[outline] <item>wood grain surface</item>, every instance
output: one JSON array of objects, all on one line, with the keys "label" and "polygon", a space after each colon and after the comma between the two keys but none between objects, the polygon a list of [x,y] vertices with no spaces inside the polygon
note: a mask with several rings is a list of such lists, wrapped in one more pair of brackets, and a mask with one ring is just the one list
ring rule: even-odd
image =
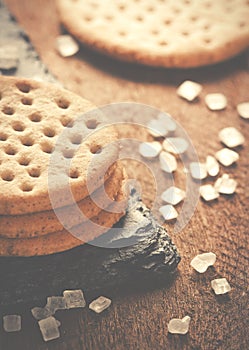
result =
[{"label": "wood grain surface", "polygon": [[[144,103],[171,113],[188,133],[198,153],[200,160],[204,161],[207,154],[212,154],[222,147],[217,137],[219,130],[227,126],[233,126],[242,131],[246,139],[245,145],[239,149],[240,159],[237,165],[231,167],[227,170],[238,182],[237,193],[230,197],[221,196],[217,202],[207,204],[200,200],[192,218],[183,231],[177,234],[173,233],[173,225],[167,226],[181,254],[182,258],[176,278],[169,286],[157,288],[142,284],[138,289],[126,285],[123,290],[112,290],[113,306],[101,315],[95,315],[87,309],[58,312],[55,317],[61,321],[61,338],[46,344],[42,339],[36,322],[26,308],[20,311],[23,318],[22,332],[7,334],[0,330],[0,350],[84,350],[150,350],[183,350],[187,349],[204,350],[247,350],[249,345],[249,337],[248,326],[249,322],[248,283],[249,258],[248,235],[249,231],[248,210],[249,188],[248,155],[249,123],[238,116],[235,108],[238,103],[249,100],[249,78],[248,69],[249,61],[247,53],[223,63],[205,68],[188,70],[175,70],[157,69],[122,63],[100,55],[82,46],[80,52],[74,57],[64,59],[58,55],[55,49],[55,38],[62,31],[53,0],[6,0],[9,8],[27,32],[44,62],[64,86],[88,99],[98,106],[114,102],[129,101]],[[199,101],[190,104],[176,96],[176,87],[186,79],[196,80],[204,85]],[[217,253],[217,263],[203,275],[196,274],[189,265],[191,260],[197,253],[211,251]],[[169,335],[167,331],[167,324],[172,317],[182,317],[186,315],[191,316],[190,330],[187,336]],[[213,92],[222,92],[228,97],[228,107],[224,111],[210,112],[204,104],[204,95]],[[232,291],[226,296],[216,297],[210,287],[210,280],[226,276],[232,287]],[[136,171],[137,176],[150,186],[142,172]],[[144,196],[150,203],[150,192]],[[90,296],[86,302],[92,301]]]}]

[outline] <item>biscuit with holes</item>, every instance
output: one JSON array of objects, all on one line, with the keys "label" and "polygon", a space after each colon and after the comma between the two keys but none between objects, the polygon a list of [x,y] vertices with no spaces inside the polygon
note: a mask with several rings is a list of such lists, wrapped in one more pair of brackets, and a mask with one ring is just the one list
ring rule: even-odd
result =
[{"label": "biscuit with holes", "polygon": [[[123,186],[122,186],[117,197],[117,202],[110,206],[107,211],[102,210],[98,215],[76,227],[73,230],[74,235],[66,230],[64,230],[39,237],[23,239],[14,239],[0,238],[0,256],[28,256],[47,255],[68,250],[92,240],[110,229],[114,224],[118,222],[121,217],[124,216],[127,202],[127,197]],[[93,229],[91,221],[96,224]]]},{"label": "biscuit with holes", "polygon": [[[88,101],[72,93],[51,84],[24,79],[0,76],[0,122],[1,126],[0,137],[0,215],[17,215],[47,210],[72,204],[81,200],[86,197],[96,189],[111,175],[115,168],[115,162],[118,157],[119,149],[116,132],[113,126],[106,127],[106,119],[99,110]],[[51,195],[53,200],[51,205]]]},{"label": "biscuit with holes", "polygon": [[[33,213],[24,215],[0,216],[0,224],[1,230],[0,237],[11,238],[29,238],[49,234],[53,232],[59,231],[65,228],[69,229],[87,220],[87,219],[98,215],[100,211],[110,205],[110,202],[115,200],[118,194],[123,181],[125,177],[124,171],[122,166],[118,165],[114,172],[107,180],[104,186],[102,186],[93,193],[76,204],[80,210],[80,212],[74,212],[75,207],[73,206],[58,208],[55,213],[54,211],[46,211]],[[59,220],[63,216],[63,223]],[[81,211],[84,216],[80,215]],[[67,224],[63,226],[64,222]]]},{"label": "biscuit with holes", "polygon": [[125,61],[131,61],[153,66],[176,67],[193,67],[215,63],[231,57],[245,49],[249,44],[249,0],[220,0],[216,1],[208,0],[178,0],[118,0],[113,2],[96,0],[57,0],[57,6],[61,21],[69,31],[78,39],[92,48]]}]

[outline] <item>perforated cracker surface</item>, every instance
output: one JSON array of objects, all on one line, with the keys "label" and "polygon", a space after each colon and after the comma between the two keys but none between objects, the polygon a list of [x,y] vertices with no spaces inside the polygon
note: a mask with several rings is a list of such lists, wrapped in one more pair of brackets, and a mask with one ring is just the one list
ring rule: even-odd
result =
[{"label": "perforated cracker surface", "polygon": [[[65,135],[60,142],[61,146],[56,159],[62,178],[68,182],[76,201],[83,199],[89,194],[87,182],[87,175],[91,177],[91,191],[99,186],[100,176],[109,164],[111,165],[117,159],[118,153],[117,145],[107,149],[105,147],[116,140],[116,134],[113,128],[108,128],[108,132],[100,127],[104,125],[106,121],[102,114],[95,115],[83,113],[97,109],[89,102],[74,94],[50,84],[16,78],[0,77],[0,214],[5,215],[21,214],[52,209],[48,192],[48,172],[51,156],[62,132],[66,129]],[[60,207],[71,203],[71,198],[66,198],[66,192],[60,182],[60,178],[56,178],[52,185],[53,191],[57,191],[57,199],[54,206]],[[114,165],[105,175],[107,179],[114,169]],[[76,123],[78,115],[82,115],[80,125]],[[71,163],[68,169],[63,165],[68,161]],[[88,173],[90,164],[92,164],[90,175]]]},{"label": "perforated cracker surface", "polygon": [[133,61],[155,66],[178,67],[191,67],[209,64],[223,60],[237,54],[249,45],[249,0],[177,0],[119,0],[115,1],[107,0],[57,0],[61,20],[71,33],[83,42],[100,51],[127,61]]}]

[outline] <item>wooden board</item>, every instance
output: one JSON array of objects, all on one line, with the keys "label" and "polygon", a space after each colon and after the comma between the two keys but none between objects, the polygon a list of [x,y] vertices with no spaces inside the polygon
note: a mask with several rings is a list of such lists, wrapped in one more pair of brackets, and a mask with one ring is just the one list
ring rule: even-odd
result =
[{"label": "wooden board", "polygon": [[[77,56],[65,59],[60,57],[54,48],[55,37],[60,33],[60,27],[55,8],[54,1],[29,0],[7,0],[10,9],[16,16],[32,39],[34,45],[44,61],[52,72],[66,87],[90,100],[98,106],[113,102],[130,101],[145,103],[169,112],[178,120],[188,133],[196,148],[201,161],[209,153],[213,153],[221,147],[218,138],[218,131],[227,126],[234,126],[241,130],[246,138],[246,144],[240,151],[240,160],[237,166],[231,167],[228,172],[237,179],[239,184],[237,194],[229,198],[221,197],[217,203],[207,204],[200,201],[193,217],[185,229],[177,235],[173,235],[173,226],[167,226],[182,256],[178,277],[170,286],[156,289],[152,286],[142,285],[135,290],[128,286],[122,291],[112,291],[113,305],[105,314],[96,315],[86,309],[56,313],[56,317],[61,321],[61,339],[47,344],[43,343],[36,323],[27,309],[22,309],[23,329],[20,334],[5,334],[0,330],[0,349],[8,350],[19,349],[88,350],[119,349],[154,349],[161,350],[208,349],[235,350],[246,349],[249,342],[248,328],[248,273],[249,269],[248,228],[248,189],[249,185],[248,162],[249,123],[237,116],[236,104],[249,99],[248,57],[246,53],[230,61],[214,66],[200,69],[183,71],[177,70],[155,69],[120,63],[92,52],[83,47]],[[189,104],[176,96],[176,88],[184,79],[192,79],[202,83],[204,88],[199,102]],[[217,261],[214,268],[209,269],[204,275],[198,275],[189,266],[190,261],[198,252],[211,251],[217,253]],[[184,337],[167,335],[167,323],[171,317],[182,317],[187,314],[191,316],[190,333]],[[221,112],[209,112],[204,103],[204,95],[210,92],[222,92],[228,97],[228,108]],[[217,298],[210,289],[210,279],[225,277],[231,282],[232,290],[228,296]],[[145,198],[150,203],[150,193],[146,193]],[[137,176],[142,178],[142,174],[137,171]],[[86,301],[90,302],[93,295]]]}]

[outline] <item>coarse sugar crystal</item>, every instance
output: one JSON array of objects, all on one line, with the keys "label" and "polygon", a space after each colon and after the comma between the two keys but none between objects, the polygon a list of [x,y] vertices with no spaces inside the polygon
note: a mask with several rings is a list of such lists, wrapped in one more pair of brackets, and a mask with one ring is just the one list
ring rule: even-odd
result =
[{"label": "coarse sugar crystal", "polygon": [[172,205],[176,205],[182,201],[185,197],[186,196],[185,191],[184,191],[177,187],[173,186],[172,186],[163,192],[161,196],[162,200]]},{"label": "coarse sugar crystal", "polygon": [[3,327],[6,333],[7,332],[17,332],[21,330],[21,316],[19,315],[5,315],[3,318]]},{"label": "coarse sugar crystal", "polygon": [[89,308],[90,309],[97,313],[100,313],[106,309],[111,305],[111,300],[109,298],[102,296],[99,297],[90,303]]},{"label": "coarse sugar crystal", "polygon": [[185,99],[190,102],[194,101],[199,95],[202,90],[202,86],[201,85],[197,83],[192,81],[186,80],[177,88],[177,94],[181,97]]},{"label": "coarse sugar crystal", "polygon": [[227,147],[232,148],[240,146],[245,142],[245,139],[241,132],[236,129],[237,128],[231,127],[226,127],[219,132],[219,137],[220,141],[226,145]]},{"label": "coarse sugar crystal", "polygon": [[215,155],[216,159],[224,166],[230,166],[234,163],[239,159],[239,154],[236,152],[227,148],[224,148],[215,153]]},{"label": "coarse sugar crystal", "polygon": [[172,172],[176,171],[177,167],[177,162],[175,156],[168,152],[164,151],[162,151],[159,156],[160,166],[162,170],[168,173],[172,173]]},{"label": "coarse sugar crystal", "polygon": [[179,137],[171,137],[173,138],[168,138],[163,141],[163,147],[165,151],[175,154],[183,154],[187,150],[189,145],[187,141],[183,138]]},{"label": "coarse sugar crystal", "polygon": [[206,252],[208,253],[204,253],[196,255],[191,261],[190,265],[198,272],[200,273],[204,273],[208,268],[210,266],[214,265],[214,264],[216,260],[216,256],[215,254],[211,252]]},{"label": "coarse sugar crystal", "polygon": [[163,217],[165,221],[167,221],[175,219],[178,217],[178,214],[175,208],[171,205],[165,205],[161,207],[160,206],[159,211]]},{"label": "coarse sugar crystal", "polygon": [[218,93],[210,93],[212,94],[207,94],[205,97],[205,102],[208,108],[213,111],[216,111],[225,109],[227,106],[227,100],[224,94]]},{"label": "coarse sugar crystal", "polygon": [[169,333],[174,334],[180,334],[184,335],[184,334],[188,333],[189,329],[190,322],[191,318],[188,316],[186,316],[181,319],[174,318],[169,321],[168,325],[168,329]]},{"label": "coarse sugar crystal", "polygon": [[219,194],[215,188],[211,184],[208,184],[200,186],[200,189],[199,189],[201,197],[206,201],[210,201],[218,198],[219,196]]},{"label": "coarse sugar crystal", "polygon": [[219,278],[211,281],[211,286],[217,296],[218,295],[225,294],[231,291],[231,287],[226,278]]},{"label": "coarse sugar crystal", "polygon": [[237,105],[237,111],[241,118],[242,117],[244,119],[249,119],[249,102],[244,102]]},{"label": "coarse sugar crystal", "polygon": [[152,142],[144,142],[139,145],[139,153],[145,158],[154,158],[158,156],[162,149],[160,142],[154,141]]},{"label": "coarse sugar crystal", "polygon": [[79,50],[79,46],[72,36],[68,35],[61,35],[56,38],[56,47],[58,51],[62,57],[67,57],[75,55]]}]

